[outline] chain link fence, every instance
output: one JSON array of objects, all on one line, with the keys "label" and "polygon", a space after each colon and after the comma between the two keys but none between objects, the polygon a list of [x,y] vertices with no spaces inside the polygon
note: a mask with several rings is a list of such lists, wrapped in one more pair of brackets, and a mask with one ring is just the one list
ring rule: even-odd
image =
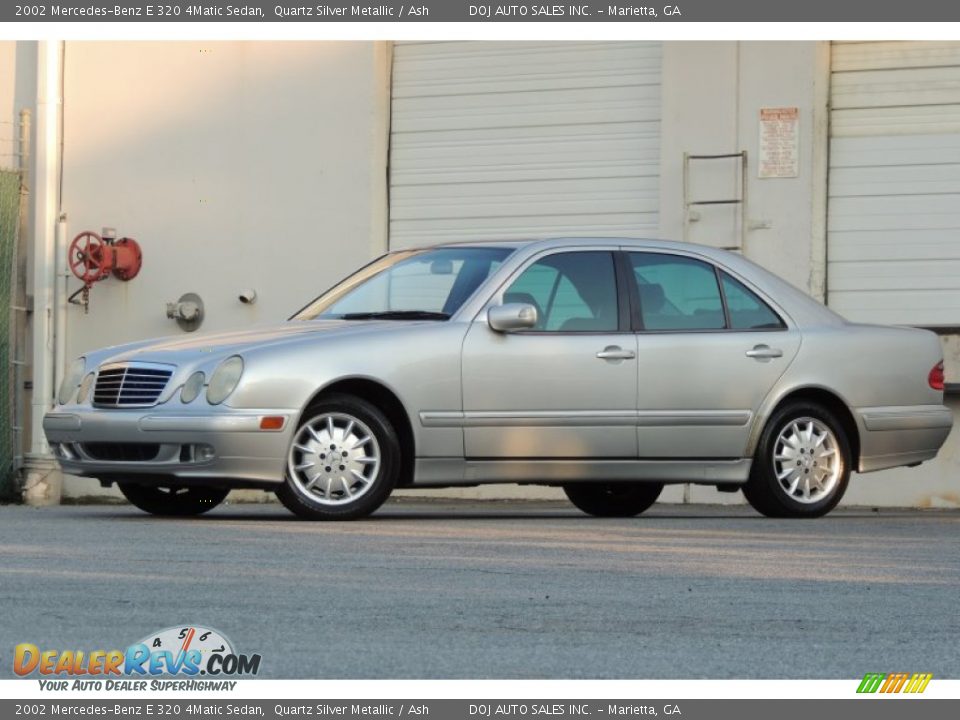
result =
[{"label": "chain link fence", "polygon": [[15,170],[0,169],[0,499],[9,499],[15,495],[15,459],[16,455],[14,429],[15,408],[14,385],[14,362],[15,357],[13,313],[14,297],[14,273],[20,212],[21,192],[21,173]]}]

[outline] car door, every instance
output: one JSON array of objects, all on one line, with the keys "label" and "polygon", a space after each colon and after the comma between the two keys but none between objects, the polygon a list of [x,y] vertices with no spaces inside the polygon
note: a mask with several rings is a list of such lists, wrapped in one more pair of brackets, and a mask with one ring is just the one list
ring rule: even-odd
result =
[{"label": "car door", "polygon": [[466,457],[479,459],[636,458],[637,444],[635,424],[637,382],[636,357],[636,335],[630,330],[625,278],[618,283],[613,249],[555,251],[536,257],[510,279],[490,304],[527,303],[537,308],[538,322],[534,329],[505,333],[490,329],[484,311],[470,327],[463,345],[463,419]]},{"label": "car door", "polygon": [[728,459],[744,457],[753,418],[761,403],[797,353],[801,337],[757,293],[740,280],[700,258],[677,253],[655,252],[628,252],[627,256],[638,315],[638,453],[641,458],[695,458]]}]

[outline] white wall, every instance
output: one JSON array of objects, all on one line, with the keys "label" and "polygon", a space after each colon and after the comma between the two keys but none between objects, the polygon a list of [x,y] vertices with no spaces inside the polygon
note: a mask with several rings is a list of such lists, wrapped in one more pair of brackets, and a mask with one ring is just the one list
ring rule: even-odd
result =
[{"label": "white wall", "polygon": [[[93,286],[88,315],[78,305],[68,308],[68,359],[87,350],[146,337],[183,334],[165,315],[165,303],[189,291],[201,295],[207,312],[200,332],[231,329],[258,323],[282,321],[318,293],[386,249],[386,171],[389,95],[389,45],[370,42],[129,43],[67,42],[65,65],[63,209],[68,218],[68,235],[109,226],[141,243],[144,255],[143,271],[129,283],[110,278]],[[66,478],[64,493],[69,496],[99,492],[95,481]],[[250,286],[259,292],[255,305],[240,304],[237,292]],[[70,291],[82,286],[71,276]]]},{"label": "white wall", "polygon": [[[664,44],[663,127],[661,167],[661,237],[683,240],[683,153],[699,154],[748,153],[746,219],[748,230],[743,253],[803,289],[822,293],[825,198],[827,97],[829,74],[829,42],[678,42]],[[762,107],[799,107],[800,165],[798,178],[758,179],[757,174],[759,112]],[[712,200],[739,197],[740,189],[736,159],[691,162],[691,198]],[[733,206],[698,207],[701,219],[689,225],[688,240],[715,246],[739,245],[740,210]]]},{"label": "white wall", "polygon": [[[69,309],[69,357],[89,349],[146,337],[182,333],[165,315],[165,303],[193,291],[205,301],[206,315],[201,331],[216,331],[283,319],[341,277],[386,249],[386,162],[389,57],[386,44],[321,42],[140,43],[70,42],[66,46],[63,203],[71,239],[77,232],[110,226],[140,242],[145,258],[140,276],[126,283],[110,278],[93,286],[88,315],[75,305]],[[257,288],[260,297],[255,305],[241,305],[236,296],[245,287]],[[71,291],[81,285],[70,279]]]},{"label": "white wall", "polygon": [[[663,54],[660,220],[660,238],[683,241],[683,154],[688,153],[696,155],[739,153],[736,86],[738,71],[739,43],[721,42],[696,42],[692,43],[664,43]],[[691,199],[712,200],[738,197],[736,162],[732,160],[691,161]],[[701,220],[690,224],[687,237],[690,241],[720,247],[736,243],[738,209],[734,206],[700,207]]]}]

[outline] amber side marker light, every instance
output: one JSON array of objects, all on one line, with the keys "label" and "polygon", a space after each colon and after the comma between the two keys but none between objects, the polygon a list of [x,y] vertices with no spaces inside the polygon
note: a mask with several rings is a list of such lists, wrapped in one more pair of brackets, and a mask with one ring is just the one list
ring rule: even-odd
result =
[{"label": "amber side marker light", "polygon": [[261,418],[260,423],[260,430],[281,430],[283,427],[285,418],[281,416],[266,416]]}]

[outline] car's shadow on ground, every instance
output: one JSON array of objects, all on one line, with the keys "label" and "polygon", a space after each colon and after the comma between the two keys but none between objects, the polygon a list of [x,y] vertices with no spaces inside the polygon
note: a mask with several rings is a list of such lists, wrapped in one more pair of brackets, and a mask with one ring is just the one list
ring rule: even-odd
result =
[{"label": "car's shadow on ground", "polygon": [[[608,518],[592,517],[571,509],[549,507],[527,508],[497,508],[457,507],[450,503],[437,503],[437,507],[413,507],[405,503],[386,506],[367,518],[344,522],[350,525],[362,525],[404,522],[524,521],[598,525],[617,524],[660,524],[674,521],[715,520],[756,523],[826,523],[879,518],[890,519],[894,518],[915,519],[919,516],[960,518],[960,510],[926,510],[921,513],[915,510],[858,508],[839,509],[825,517],[812,520],[802,519],[773,519],[764,517],[747,508],[739,506],[665,506],[631,518]],[[304,520],[273,504],[251,505],[223,506],[199,517],[154,517],[126,505],[97,506],[77,505],[61,508],[60,512],[75,517],[87,517],[104,520],[148,522],[199,522],[215,524],[223,522],[323,524],[319,521]]]}]

